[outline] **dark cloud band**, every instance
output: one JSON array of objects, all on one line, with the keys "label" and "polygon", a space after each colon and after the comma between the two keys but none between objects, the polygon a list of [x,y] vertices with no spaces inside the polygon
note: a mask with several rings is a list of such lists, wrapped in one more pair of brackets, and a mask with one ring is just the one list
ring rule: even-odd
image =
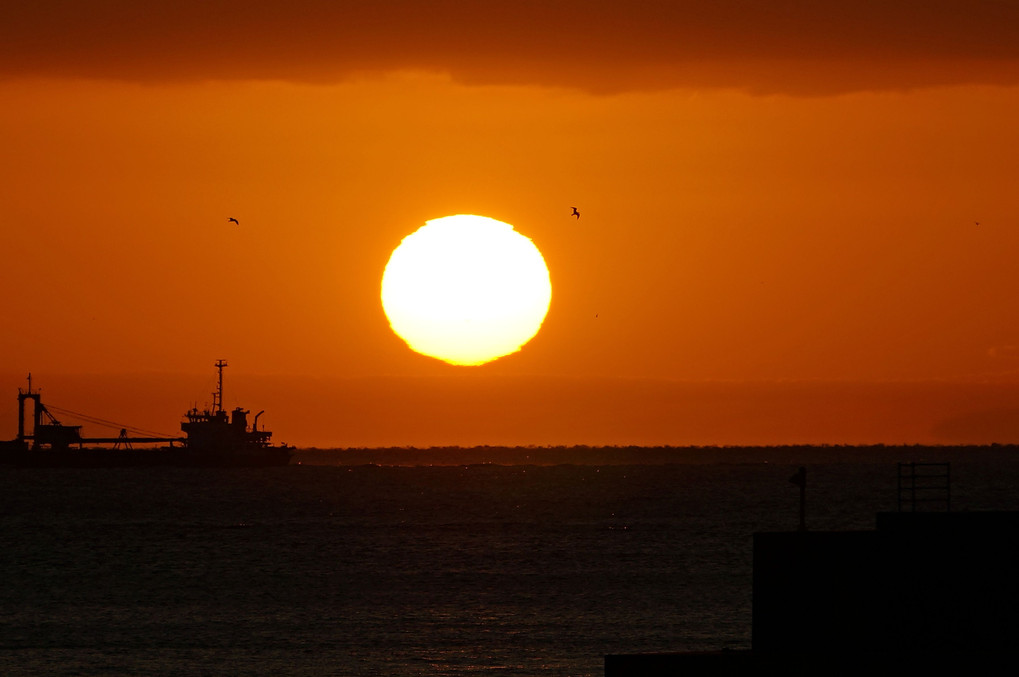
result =
[{"label": "dark cloud band", "polygon": [[483,84],[509,83],[575,87],[602,92],[679,87],[735,87],[766,92],[816,93],[970,83],[1019,84],[1019,3],[991,0],[970,1],[852,0],[831,3],[779,0],[756,2],[721,0],[613,2],[534,0],[501,3],[407,0],[391,2],[296,0],[286,3],[228,0],[137,3],[123,0],[16,2],[0,8],[0,77],[79,77],[145,81],[220,79],[275,79],[332,83],[364,71],[419,70],[449,73],[459,81]]}]

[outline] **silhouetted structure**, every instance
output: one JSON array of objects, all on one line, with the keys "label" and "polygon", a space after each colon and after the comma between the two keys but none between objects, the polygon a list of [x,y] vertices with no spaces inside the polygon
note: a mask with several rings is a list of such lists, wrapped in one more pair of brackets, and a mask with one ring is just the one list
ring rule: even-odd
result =
[{"label": "silhouetted structure", "polygon": [[[1019,627],[1019,512],[921,512],[909,487],[900,482],[900,512],[878,514],[873,531],[759,533],[754,535],[752,650],[605,657],[605,676],[632,675],[845,675],[890,668],[933,674],[992,674],[991,667],[1007,664]],[[935,491],[948,506],[947,463],[942,471],[917,464],[906,472],[933,470],[943,479]]]},{"label": "silhouetted structure", "polygon": [[[248,411],[238,407],[228,414],[223,408],[223,368],[229,365],[223,360],[218,360],[215,365],[218,371],[218,385],[211,410],[190,409],[181,425],[185,437],[129,436],[125,427],[117,437],[82,437],[80,425],[64,425],[54,417],[42,402],[41,393],[33,389],[30,375],[27,391],[19,388],[18,434],[15,440],[0,443],[0,463],[22,466],[135,466],[158,465],[199,466],[279,466],[289,464],[292,448],[270,445],[271,432],[258,429],[257,422],[263,411],[257,413],[251,427],[247,421]],[[26,404],[29,400],[32,404],[32,425],[30,434],[26,428]],[[133,448],[133,444],[169,444],[158,448]],[[113,444],[112,448],[101,446]]]}]

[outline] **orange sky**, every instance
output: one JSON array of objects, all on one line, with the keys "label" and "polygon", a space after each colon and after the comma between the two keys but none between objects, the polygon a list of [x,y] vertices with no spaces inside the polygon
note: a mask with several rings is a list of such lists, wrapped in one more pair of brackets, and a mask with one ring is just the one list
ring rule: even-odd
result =
[{"label": "orange sky", "polygon": [[[267,410],[265,421],[284,442],[325,445],[1015,441],[1019,416],[1019,325],[1014,298],[1019,229],[1019,8],[1001,2],[781,3],[517,3],[495,15],[489,3],[231,3],[166,3],[160,11],[125,2],[43,3],[0,9],[0,284],[0,372],[12,398],[0,407],[0,437],[14,437],[15,390],[31,370],[54,405],[170,432],[184,408],[207,397],[215,359],[229,359],[227,403]],[[457,213],[480,214],[512,223],[541,249],[550,268],[554,300],[543,330],[522,352],[483,367],[457,368],[414,354],[389,330],[379,299],[380,276],[393,247],[426,220]]]}]

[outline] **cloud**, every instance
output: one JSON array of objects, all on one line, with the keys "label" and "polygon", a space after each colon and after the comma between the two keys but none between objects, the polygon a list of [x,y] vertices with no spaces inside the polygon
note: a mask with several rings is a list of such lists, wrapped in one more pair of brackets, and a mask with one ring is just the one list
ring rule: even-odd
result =
[{"label": "cloud", "polygon": [[285,2],[218,0],[135,3],[129,0],[42,0],[4,5],[0,12],[0,77],[81,77],[146,82],[218,79],[274,79],[333,83],[360,73],[406,70],[445,72],[460,82],[574,87],[596,92],[683,87],[734,87],[753,91],[819,94],[865,89],[905,88],[966,83],[1019,85],[1019,4],[1001,1],[844,0],[837,2],[715,0],[614,2],[583,0],[521,0],[511,3],[404,0],[391,2],[304,0]]},{"label": "cloud", "polygon": [[963,413],[949,417],[937,423],[932,431],[935,438],[945,443],[985,444],[1007,442],[1019,439],[1019,409],[1015,408],[999,407]]},{"label": "cloud", "polygon": [[1001,346],[994,346],[987,349],[987,356],[993,359],[1016,360],[1019,356],[1019,346],[1013,345],[1003,345]]}]

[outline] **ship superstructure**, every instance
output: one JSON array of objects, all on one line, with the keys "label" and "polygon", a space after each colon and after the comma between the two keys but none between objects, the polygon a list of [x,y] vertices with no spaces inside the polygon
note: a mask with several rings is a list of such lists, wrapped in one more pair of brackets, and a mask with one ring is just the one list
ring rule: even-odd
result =
[{"label": "ship superstructure", "polygon": [[250,412],[240,407],[236,407],[229,413],[223,409],[223,369],[228,366],[225,360],[218,360],[215,365],[218,371],[218,380],[217,389],[213,394],[213,409],[200,410],[193,408],[185,414],[186,420],[181,423],[181,430],[186,434],[185,445],[189,450],[242,456],[260,450],[270,449],[271,432],[257,429],[258,419],[264,411],[258,411],[249,429],[247,418]]}]

